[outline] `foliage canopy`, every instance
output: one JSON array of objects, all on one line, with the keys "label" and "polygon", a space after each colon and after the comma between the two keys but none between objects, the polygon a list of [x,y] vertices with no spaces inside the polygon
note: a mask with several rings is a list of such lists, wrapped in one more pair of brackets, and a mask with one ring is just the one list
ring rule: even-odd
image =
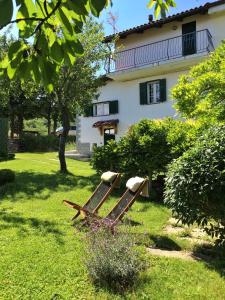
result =
[{"label": "foliage canopy", "polygon": [[176,102],[175,106],[184,118],[192,118],[199,121],[204,124],[217,123],[224,123],[225,119],[225,42],[223,42],[221,46],[216,49],[211,55],[209,59],[198,65],[193,67],[189,73],[181,76],[178,83],[172,91],[172,95]]},{"label": "foliage canopy", "polygon": [[[0,74],[6,73],[10,79],[17,77],[24,81],[31,77],[38,83],[42,84],[51,92],[54,87],[54,81],[61,65],[73,65],[77,57],[81,56],[85,52],[77,34],[81,33],[83,26],[86,22],[87,17],[91,15],[98,17],[103,9],[107,7],[113,1],[109,0],[79,0],[75,1],[69,0],[66,1],[62,0],[35,0],[16,0],[14,5],[12,0],[0,0],[0,30],[10,24],[16,24],[19,31],[19,39],[12,44],[6,56],[0,61]],[[163,17],[170,7],[175,5],[174,0],[150,0],[149,7],[155,6],[155,14],[157,17],[161,11]],[[16,19],[12,18],[16,13]]]},{"label": "foliage canopy", "polygon": [[176,217],[184,223],[190,225],[196,223],[204,227],[209,234],[217,237],[219,242],[225,243],[225,155],[225,125],[221,126],[215,126],[202,136],[196,144],[170,165],[166,181],[165,202],[172,210]]}]

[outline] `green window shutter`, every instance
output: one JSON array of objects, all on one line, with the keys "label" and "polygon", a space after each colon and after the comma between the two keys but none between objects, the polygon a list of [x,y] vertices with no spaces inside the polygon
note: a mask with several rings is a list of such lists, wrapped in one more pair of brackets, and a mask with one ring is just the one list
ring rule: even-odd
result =
[{"label": "green window shutter", "polygon": [[167,101],[167,90],[166,83],[166,79],[161,79],[160,82],[160,102],[164,102]]},{"label": "green window shutter", "polygon": [[139,87],[140,91],[140,103],[141,105],[145,105],[148,104],[147,97],[147,82],[143,83],[140,83]]},{"label": "green window shutter", "polygon": [[119,110],[118,112],[118,100],[114,100],[116,101],[110,101],[109,104],[109,113],[112,114],[118,114]]},{"label": "green window shutter", "polygon": [[84,115],[85,117],[89,117],[93,116],[93,105],[92,104],[88,106],[84,109]]}]

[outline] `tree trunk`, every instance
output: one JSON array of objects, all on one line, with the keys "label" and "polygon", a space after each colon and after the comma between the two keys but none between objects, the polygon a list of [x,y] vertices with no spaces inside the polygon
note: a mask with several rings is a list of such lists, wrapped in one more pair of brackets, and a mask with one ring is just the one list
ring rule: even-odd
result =
[{"label": "tree trunk", "polygon": [[15,121],[16,121],[15,119],[16,115],[15,117],[15,112],[13,104],[13,98],[11,95],[9,98],[9,110],[10,126],[10,136],[12,140],[14,138],[15,130]]},{"label": "tree trunk", "polygon": [[24,126],[24,120],[23,113],[19,113],[18,116],[18,132],[19,138],[21,136]]},{"label": "tree trunk", "polygon": [[48,135],[52,134],[51,133],[51,112],[49,108],[47,119],[47,125]]},{"label": "tree trunk", "polygon": [[63,131],[61,135],[60,134],[59,145],[59,154],[58,152],[60,163],[60,172],[65,173],[67,173],[68,172],[67,167],[65,156],[65,147],[68,134],[70,128],[69,113],[67,107],[63,106],[61,108],[62,121]]},{"label": "tree trunk", "polygon": [[54,115],[53,116],[53,129],[54,135],[56,133],[57,125],[58,116],[56,114]]},{"label": "tree trunk", "polygon": [[149,191],[151,194],[152,186],[152,180],[153,174],[152,170],[149,170]]},{"label": "tree trunk", "polygon": [[15,128],[15,114],[13,110],[10,112],[10,136],[12,140],[14,138]]}]

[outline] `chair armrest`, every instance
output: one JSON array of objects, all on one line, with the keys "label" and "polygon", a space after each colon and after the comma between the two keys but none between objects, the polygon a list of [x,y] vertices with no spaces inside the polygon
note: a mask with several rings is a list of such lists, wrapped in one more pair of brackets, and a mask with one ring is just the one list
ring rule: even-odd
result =
[{"label": "chair armrest", "polygon": [[69,207],[70,207],[79,211],[82,211],[86,213],[87,215],[89,212],[89,211],[75,203],[71,202],[67,200],[63,200],[63,203]]},{"label": "chair armrest", "polygon": [[63,203],[69,207],[77,210],[81,212],[84,212],[85,215],[91,217],[99,219],[101,218],[96,214],[91,212],[75,203],[71,202],[67,200],[63,200]]}]

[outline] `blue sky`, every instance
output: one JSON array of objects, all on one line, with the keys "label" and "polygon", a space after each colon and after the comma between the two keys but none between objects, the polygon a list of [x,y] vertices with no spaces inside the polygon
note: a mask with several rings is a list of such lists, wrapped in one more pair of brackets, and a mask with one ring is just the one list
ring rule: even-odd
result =
[{"label": "blue sky", "polygon": [[[148,15],[152,13],[147,7],[148,0],[113,0],[113,7],[108,9],[102,14],[100,19],[104,24],[105,31],[106,35],[110,35],[113,31],[111,26],[107,22],[108,12],[111,11],[114,15],[118,16],[117,27],[119,31],[143,24],[148,22]],[[202,0],[175,0],[177,4],[177,7],[170,10],[170,14],[175,14],[181,11],[205,4],[207,2],[214,2],[209,0],[208,1]]]}]

